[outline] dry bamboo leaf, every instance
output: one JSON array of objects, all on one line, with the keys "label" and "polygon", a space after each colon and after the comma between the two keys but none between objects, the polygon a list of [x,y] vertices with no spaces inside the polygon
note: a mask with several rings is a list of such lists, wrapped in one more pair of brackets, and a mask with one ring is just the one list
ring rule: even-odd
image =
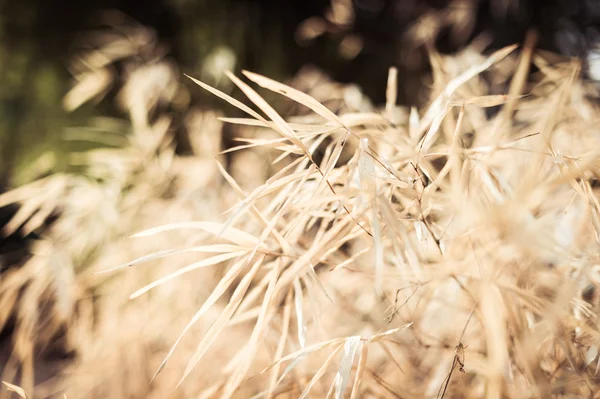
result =
[{"label": "dry bamboo leaf", "polygon": [[275,110],[257,93],[250,87],[232,74],[228,72],[226,74],[244,93],[252,102],[256,105],[274,122],[277,127],[277,130],[299,148],[308,156],[311,156],[306,147],[298,138],[295,132]]},{"label": "dry bamboo leaf", "polygon": [[3,228],[3,233],[7,236],[11,235],[17,231],[28,219],[32,218],[41,206],[43,206],[46,199],[42,196],[37,196],[31,198],[27,200],[21,205],[16,213],[10,220]]},{"label": "dry bamboo leaf", "polygon": [[[44,185],[52,178],[48,177],[36,181],[0,194],[0,207],[4,207],[10,204],[21,202],[25,201],[27,199],[37,195],[40,189],[43,189]],[[56,174],[55,176],[52,176],[53,180],[57,178]]]},{"label": "dry bamboo leaf", "polygon": [[[340,128],[338,125],[330,126],[327,124],[323,125],[315,124],[308,124],[288,122],[286,121],[291,128],[298,133],[298,138],[306,138],[316,136],[322,134],[334,132]],[[219,117],[218,120],[225,122],[245,126],[252,126],[269,128],[275,130],[278,126],[273,122],[264,122],[248,118],[241,118]],[[253,140],[245,138],[244,140]]]},{"label": "dry bamboo leaf", "polygon": [[343,399],[350,377],[350,375],[354,361],[355,354],[361,343],[361,336],[354,336],[346,339],[344,345],[344,354],[341,360],[339,369],[334,381],[335,389],[335,399]]},{"label": "dry bamboo leaf", "polygon": [[488,95],[484,96],[481,96],[464,99],[459,99],[450,101],[449,105],[455,107],[460,107],[464,106],[473,105],[481,107],[492,107],[502,105],[515,100],[525,97],[524,95]]},{"label": "dry bamboo leaf", "polygon": [[[286,342],[288,337],[289,329],[289,325],[291,318],[291,304],[293,295],[291,289],[286,297],[283,311],[283,315],[281,325],[281,333],[276,350],[274,356],[275,359],[282,357]],[[274,391],[278,384],[278,375],[280,367],[280,364],[278,364],[272,368],[271,376],[269,380],[269,388],[267,392],[267,398],[270,399],[272,396]]]},{"label": "dry bamboo leaf", "polygon": [[65,96],[63,100],[63,106],[67,112],[72,112],[93,98],[99,96],[103,96],[103,93],[106,93],[115,77],[112,71],[108,67],[91,71],[81,74],[78,78],[78,82]]},{"label": "dry bamboo leaf", "polygon": [[[223,167],[220,162],[217,162],[217,166],[219,170],[224,177],[236,192],[241,199],[245,199],[246,195],[233,178]],[[284,253],[291,253],[290,245],[282,235],[275,229],[273,231],[274,236],[281,248]],[[253,215],[264,227],[268,226],[268,222],[261,212],[257,209],[255,205],[250,206],[250,211]]]},{"label": "dry bamboo leaf", "polygon": [[255,201],[268,195],[282,188],[286,188],[290,184],[296,180],[308,178],[309,175],[314,173],[314,169],[310,168],[308,171],[300,171],[287,176],[284,175],[287,170],[283,169],[271,178],[264,184],[258,187],[243,201],[236,205],[237,208],[223,226],[222,230],[231,229],[231,227],[241,216],[245,215],[248,209],[254,205]]},{"label": "dry bamboo leaf", "polygon": [[339,140],[335,143],[335,147],[327,163],[323,169],[323,174],[313,194],[311,199],[315,197],[321,190],[321,188],[325,182],[327,182],[328,177],[333,169],[334,169],[341,155],[349,136],[350,132],[347,131],[343,139]]},{"label": "dry bamboo leaf", "polygon": [[346,127],[349,128],[357,127],[363,125],[385,126],[389,126],[390,122],[386,119],[382,115],[374,113],[353,113],[349,114],[345,114],[340,116],[340,118]]},{"label": "dry bamboo leaf", "polygon": [[171,255],[189,252],[212,253],[227,253],[243,251],[250,251],[251,248],[234,245],[224,244],[216,244],[210,245],[198,246],[174,250],[168,250],[158,251],[138,258],[131,261],[115,267],[97,272],[94,274],[100,274],[107,273],[122,269],[131,267],[141,263],[149,262],[153,260],[160,259]]},{"label": "dry bamboo leaf", "polygon": [[305,348],[306,342],[306,335],[307,329],[306,325],[304,321],[303,302],[302,288],[301,288],[299,279],[298,278],[293,281],[294,293],[294,301],[296,314],[298,335],[299,344],[302,349]]},{"label": "dry bamboo leaf", "polygon": [[243,71],[242,73],[251,80],[262,87],[281,94],[305,106],[326,119],[340,126],[343,126],[343,122],[332,112],[319,102],[307,94],[263,76],[247,71]]},{"label": "dry bamboo leaf", "polygon": [[356,374],[351,393],[350,399],[355,399],[359,393],[360,383],[361,383],[363,374],[365,369],[368,356],[368,345],[363,344],[361,350],[358,361],[358,366]]},{"label": "dry bamboo leaf", "polygon": [[409,117],[409,135],[412,139],[416,141],[418,139],[419,131],[419,127],[421,123],[420,118],[418,111],[415,107],[411,107],[411,109]]},{"label": "dry bamboo leaf", "polygon": [[302,155],[304,154],[304,151],[293,145],[290,145],[282,144],[280,145],[276,145],[275,148],[276,149],[285,153],[286,158],[287,157],[291,154]]},{"label": "dry bamboo leaf", "polygon": [[206,353],[212,344],[217,338],[229,321],[235,310],[241,301],[255,275],[258,271],[265,256],[261,256],[253,265],[246,275],[242,279],[236,288],[227,306],[224,308],[219,317],[212,325],[198,345],[184,372],[184,373],[177,385],[176,390],[189,375]]},{"label": "dry bamboo leaf", "polygon": [[[236,146],[220,152],[219,155],[222,155],[243,150],[252,148],[259,147],[275,146],[287,139],[274,139],[272,140],[262,140],[259,142],[243,145]],[[275,147],[281,150],[281,146]]]},{"label": "dry bamboo leaf", "polygon": [[360,184],[364,194],[365,202],[369,204],[371,213],[370,218],[375,251],[375,288],[378,293],[382,293],[384,263],[383,258],[383,239],[381,232],[379,217],[379,212],[377,186],[375,167],[373,160],[368,150],[369,146],[367,138],[362,138],[360,142],[359,173]]},{"label": "dry bamboo leaf", "polygon": [[[261,371],[260,375],[266,372],[280,363],[285,362],[289,360],[301,358],[303,359],[311,353],[331,345],[341,343],[346,339],[343,337],[341,338],[336,338],[322,342],[311,345],[287,355],[279,359]],[[344,345],[340,345],[341,348]]]},{"label": "dry bamboo leaf", "polygon": [[228,227],[227,231],[223,231],[225,225],[221,223],[211,222],[182,222],[178,223],[173,223],[145,230],[141,232],[137,233],[132,236],[134,238],[152,236],[167,231],[183,229],[199,229],[225,239],[243,247],[253,247],[257,245],[259,241],[256,237],[233,227]]},{"label": "dry bamboo leaf", "polygon": [[398,70],[394,67],[389,68],[387,84],[386,95],[386,110],[388,118],[392,117],[391,116],[397,101],[397,74]]},{"label": "dry bamboo leaf", "polygon": [[490,56],[483,62],[470,68],[448,83],[440,95],[436,98],[427,111],[423,118],[420,131],[422,132],[429,127],[429,129],[421,141],[420,148],[427,149],[432,142],[445,115],[448,109],[448,101],[457,89],[472,78],[484,71],[507,56],[517,48],[517,45],[511,45],[497,51]]},{"label": "dry bamboo leaf", "polygon": [[384,332],[372,336],[367,340],[371,343],[374,343],[379,341],[387,337],[407,328],[408,328],[414,324],[414,322],[410,322],[401,327],[388,330]]},{"label": "dry bamboo leaf", "polygon": [[226,101],[235,107],[245,112],[257,120],[263,122],[261,123],[267,124],[266,120],[256,112],[244,104],[224,93],[202,82],[187,75],[184,75],[200,86],[204,89],[208,91],[218,97]]},{"label": "dry bamboo leaf", "polygon": [[174,272],[154,281],[131,294],[128,299],[133,299],[160,285],[186,273],[205,267],[217,264],[241,256],[248,254],[251,250],[246,250],[235,252],[222,254],[200,261],[179,269]]},{"label": "dry bamboo leaf", "polygon": [[310,390],[323,375],[333,361],[336,355],[340,352],[343,347],[344,349],[344,344],[340,344],[335,348],[318,370],[314,375],[305,389],[300,396],[299,399],[303,399],[307,397],[310,391]]},{"label": "dry bamboo leaf", "polygon": [[200,309],[197,311],[181,333],[157,369],[151,380],[152,382],[154,380],[166,365],[171,356],[181,340],[186,333],[216,302],[226,291],[233,283],[234,281],[246,265],[246,261],[240,260],[230,268],[217,285]]},{"label": "dry bamboo leaf", "polygon": [[9,383],[5,381],[1,381],[6,387],[8,390],[15,393],[20,397],[24,399],[27,399],[27,396],[23,388],[20,387],[16,385]]},{"label": "dry bamboo leaf", "polygon": [[[227,399],[231,397],[240,384],[247,373],[252,361],[254,360],[255,354],[258,348],[258,341],[266,328],[270,318],[268,315],[269,311],[272,316],[272,302],[275,292],[275,284],[279,275],[280,266],[276,265],[271,272],[267,289],[264,296],[260,312],[258,318],[247,345],[244,350],[244,356],[242,361],[238,363],[237,368],[226,384],[221,395],[222,398]],[[277,263],[282,263],[278,261]]]},{"label": "dry bamboo leaf", "polygon": [[318,288],[319,286],[319,289],[323,294],[329,301],[329,302],[333,304],[334,302],[331,297],[327,292],[327,291],[318,277],[315,270],[314,265],[311,264],[308,270],[308,274],[317,285]]}]

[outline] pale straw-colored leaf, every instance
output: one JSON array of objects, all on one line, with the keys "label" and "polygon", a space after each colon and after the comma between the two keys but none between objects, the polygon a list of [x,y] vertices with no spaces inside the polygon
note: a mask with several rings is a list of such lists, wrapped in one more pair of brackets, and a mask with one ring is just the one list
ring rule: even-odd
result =
[{"label": "pale straw-colored leaf", "polygon": [[236,288],[228,304],[222,311],[217,320],[211,326],[200,342],[188,363],[182,376],[177,385],[177,389],[181,384],[189,375],[206,353],[212,344],[218,337],[221,333],[223,329],[227,324],[238,306],[242,300],[248,288],[259,269],[265,256],[260,256],[248,272],[242,279]]},{"label": "pale straw-colored leaf", "polygon": [[198,229],[223,238],[227,240],[243,247],[253,247],[259,243],[258,239],[252,235],[235,228],[229,227],[225,233],[224,230],[224,224],[215,222],[181,222],[179,223],[173,223],[149,229],[136,233],[131,237],[146,237],[151,236],[168,231],[184,229]]},{"label": "pale straw-colored leaf", "polygon": [[354,361],[355,354],[361,343],[361,336],[354,336],[346,339],[344,346],[344,353],[340,362],[340,366],[337,373],[334,381],[335,389],[335,399],[343,399],[350,377],[351,372]]},{"label": "pale straw-colored leaf", "polygon": [[274,122],[277,127],[277,131],[287,138],[307,155],[309,155],[308,149],[306,147],[299,139],[294,131],[276,111],[257,93],[249,86],[234,75],[227,71],[226,74],[244,93],[252,102],[256,105]]},{"label": "pale straw-colored leaf", "polygon": [[205,259],[205,260],[193,263],[185,267],[179,269],[174,272],[154,281],[131,294],[129,299],[134,299],[139,296],[158,286],[163,284],[177,277],[189,272],[205,267],[217,264],[243,255],[248,254],[249,250],[227,253]]},{"label": "pale straw-colored leaf", "polygon": [[343,122],[331,111],[319,102],[309,95],[283,84],[255,73],[247,71],[241,72],[252,81],[267,89],[281,94],[305,106],[324,118],[343,127]]},{"label": "pale straw-colored leaf", "polygon": [[359,356],[357,369],[352,389],[350,399],[356,399],[358,394],[363,375],[366,368],[366,364],[368,356],[368,345],[363,344],[361,348],[361,352]]},{"label": "pale straw-colored leaf", "polygon": [[43,206],[46,199],[42,196],[37,197],[33,197],[24,202],[19,208],[15,215],[11,218],[9,222],[4,225],[3,229],[3,233],[7,236],[11,235],[17,231],[27,220],[34,216],[40,207]]},{"label": "pale straw-colored leaf", "polygon": [[[223,176],[231,186],[241,199],[245,199],[246,196],[244,192],[241,188],[229,173],[225,169],[220,162],[217,162],[217,166],[219,170]],[[285,238],[281,235],[277,229],[273,229],[273,234],[281,248],[284,253],[291,253],[290,245]],[[256,207],[254,204],[250,206],[250,212],[265,228],[268,224],[267,220],[265,217]]]},{"label": "pale straw-colored leaf", "polygon": [[496,51],[483,62],[468,69],[448,83],[440,95],[436,98],[428,109],[423,118],[419,135],[429,127],[429,129],[421,141],[420,148],[425,150],[428,149],[438,131],[441,122],[448,110],[448,102],[457,89],[472,78],[489,68],[493,65],[506,57],[518,47],[517,45],[512,45]]},{"label": "pale straw-colored leaf", "polygon": [[246,375],[255,356],[258,346],[258,342],[266,328],[270,318],[269,314],[272,315],[273,311],[272,306],[272,302],[275,292],[275,284],[279,275],[280,267],[280,262],[278,261],[270,273],[269,282],[262,303],[261,309],[256,323],[249,340],[243,351],[244,356],[241,361],[237,363],[236,369],[227,382],[221,394],[221,398],[228,399],[232,396]]},{"label": "pale straw-colored leaf", "polygon": [[260,374],[263,374],[277,365],[283,362],[301,357],[304,358],[310,354],[323,348],[336,344],[342,343],[345,339],[345,337],[340,338],[336,338],[311,345],[307,346],[304,348],[289,354],[279,359],[264,369],[262,370]]},{"label": "pale straw-colored leaf", "polygon": [[388,330],[385,331],[374,335],[369,338],[368,339],[369,342],[374,343],[384,339],[398,332],[407,328],[408,328],[414,324],[414,322],[410,322],[401,327]]},{"label": "pale straw-colored leaf", "polygon": [[27,395],[24,389],[16,385],[9,383],[5,381],[2,381],[2,382],[10,392],[13,392],[17,394],[20,398],[27,399]]},{"label": "pale straw-colored leaf", "polygon": [[381,232],[379,217],[379,212],[376,175],[374,162],[369,151],[369,142],[367,138],[360,139],[360,155],[358,160],[359,166],[359,178],[365,202],[370,205],[370,218],[375,251],[375,288],[377,292],[382,292],[384,263],[383,260],[383,239]]},{"label": "pale straw-colored leaf", "polygon": [[[292,291],[291,289],[285,299],[281,324],[281,332],[274,356],[275,359],[281,358],[285,349],[286,343],[288,338],[291,315]],[[273,393],[277,386],[279,369],[280,369],[280,364],[273,367],[269,381],[269,388],[267,392],[267,398],[269,399],[272,397]]]},{"label": "pale straw-colored leaf", "polygon": [[188,75],[184,75],[204,89],[208,91],[218,97],[226,101],[235,107],[245,112],[259,121],[267,125],[266,119],[250,108],[232,97],[192,77]]},{"label": "pale straw-colored leaf", "polygon": [[589,347],[590,348],[586,351],[585,360],[586,366],[588,366],[593,362],[595,361],[598,356],[599,352],[598,347],[597,345],[593,345]]},{"label": "pale straw-colored leaf", "polygon": [[505,95],[488,95],[484,96],[471,97],[466,99],[459,99],[450,101],[449,105],[455,107],[469,106],[470,105],[477,106],[485,108],[488,107],[492,107],[502,105],[507,103],[525,97],[522,95],[515,96]]},{"label": "pale straw-colored leaf", "polygon": [[85,103],[95,97],[103,95],[110,86],[115,77],[112,71],[108,68],[102,68],[83,73],[78,76],[78,82],[65,96],[63,100],[63,106],[67,112],[71,112],[75,110]]},{"label": "pale straw-colored leaf", "polygon": [[315,385],[327,370],[337,354],[338,354],[345,345],[341,344],[336,347],[317,371],[312,378],[298,399],[303,399],[307,397],[309,393],[311,388]]},{"label": "pale straw-colored leaf", "polygon": [[208,311],[233,283],[248,262],[244,260],[240,260],[233,265],[221,279],[215,288],[199,310],[194,315],[180,334],[175,342],[157,369],[151,380],[151,381],[155,379],[165,366],[183,337],[192,326]]},{"label": "pale straw-colored leaf", "polygon": [[137,265],[141,263],[149,262],[157,259],[161,259],[176,254],[191,252],[210,253],[222,253],[237,252],[246,250],[250,251],[250,248],[245,248],[240,246],[227,244],[216,244],[212,245],[196,246],[188,248],[158,251],[138,258],[131,261],[112,268],[107,269],[94,273],[99,274],[107,273]]},{"label": "pale straw-colored leaf", "polygon": [[410,113],[409,116],[409,133],[410,137],[414,140],[418,139],[419,129],[420,123],[420,117],[418,111],[416,107],[411,107]]},{"label": "pale straw-colored leaf", "polygon": [[297,323],[298,337],[299,343],[301,348],[305,348],[306,342],[306,337],[307,327],[305,323],[304,317],[303,306],[303,297],[302,288],[298,278],[293,281],[294,293],[294,300],[296,315]]},{"label": "pale straw-colored leaf", "polygon": [[[0,207],[4,207],[10,204],[21,202],[33,196],[38,195],[40,189],[44,187],[48,182],[50,178],[44,178],[11,190],[5,192],[0,194]],[[52,178],[57,179],[56,174]]]},{"label": "pale straw-colored leaf", "polygon": [[390,118],[396,105],[397,99],[397,81],[398,69],[395,67],[390,67],[388,72],[388,76],[386,92],[386,111],[388,118]]}]

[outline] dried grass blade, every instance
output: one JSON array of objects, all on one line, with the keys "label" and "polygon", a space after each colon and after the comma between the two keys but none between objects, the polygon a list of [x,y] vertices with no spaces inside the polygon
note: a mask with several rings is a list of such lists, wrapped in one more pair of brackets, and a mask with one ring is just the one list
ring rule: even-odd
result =
[{"label": "dried grass blade", "polygon": [[335,348],[333,352],[332,352],[314,375],[305,389],[300,396],[299,399],[303,399],[306,398],[310,391],[310,390],[314,385],[323,375],[335,357],[345,345],[341,344]]},{"label": "dried grass blade", "polygon": [[9,383],[5,381],[2,381],[3,385],[5,385],[8,391],[16,393],[19,397],[20,397],[24,399],[28,399],[24,389],[16,385]]},{"label": "dried grass blade", "polygon": [[354,399],[358,396],[359,389],[363,374],[365,369],[368,356],[368,345],[363,344],[361,350],[358,361],[358,366],[356,374],[351,393],[350,399]]},{"label": "dried grass blade", "polygon": [[[241,188],[233,178],[225,169],[220,162],[217,162],[217,166],[219,170],[223,176],[231,186],[241,199],[243,199],[247,196]],[[281,248],[284,253],[290,253],[290,245],[277,229],[273,229],[273,234]],[[255,205],[250,205],[250,211],[255,218],[265,227],[269,224],[263,214],[257,209]]]},{"label": "dried grass blade", "polygon": [[351,132],[347,131],[343,139],[336,142],[335,147],[325,167],[321,178],[317,187],[313,193],[312,199],[320,192],[323,185],[327,180],[329,175],[336,165],[339,159]]},{"label": "dried grass blade", "polygon": [[[291,307],[292,299],[293,295],[291,290],[289,290],[284,304],[282,320],[281,325],[281,332],[277,348],[274,355],[275,359],[280,358],[283,354],[289,331],[289,325],[291,317]],[[269,380],[269,388],[267,392],[267,398],[269,399],[272,397],[273,393],[277,386],[278,380],[277,376],[280,368],[280,364],[273,367],[270,379]]]},{"label": "dried grass blade", "polygon": [[393,111],[397,101],[397,79],[398,71],[396,67],[389,68],[387,84],[386,91],[386,111],[388,118],[392,116]]},{"label": "dried grass blade", "polygon": [[235,107],[245,112],[251,116],[262,122],[266,125],[269,123],[258,113],[239,101],[228,95],[192,77],[184,74],[187,77],[204,89],[208,91],[218,97],[226,101]]},{"label": "dried grass blade", "polygon": [[416,107],[411,107],[410,113],[409,116],[409,136],[414,140],[418,139],[420,121],[420,117],[418,111]]},{"label": "dried grass blade", "polygon": [[275,125],[272,123],[267,121],[263,121],[249,118],[243,118],[223,117],[219,117],[218,120],[228,123],[246,126],[271,128]]},{"label": "dried grass blade", "polygon": [[[297,132],[299,138],[304,138],[317,136],[322,134],[334,132],[339,129],[339,125],[331,126],[327,125],[329,124],[321,125],[287,122],[292,129]],[[278,127],[272,122],[263,122],[249,118],[241,118],[219,117],[218,120],[228,123],[246,126],[261,127],[269,128],[274,130]]]},{"label": "dried grass blade", "polygon": [[219,282],[215,288],[200,309],[197,311],[181,333],[158,368],[151,380],[152,382],[154,380],[166,365],[182,338],[193,325],[208,311],[233,283],[246,264],[246,260],[241,260],[232,266]]},{"label": "dried grass blade", "polygon": [[[475,76],[484,71],[507,56],[516,49],[519,45],[512,45],[496,51],[483,62],[470,68],[448,83],[442,92],[433,102],[423,118],[419,135],[420,136],[434,119],[439,119],[441,114],[445,114],[447,107],[446,103],[457,89]],[[431,139],[426,140],[427,136],[432,136],[438,129],[431,129],[423,139],[423,143]]]},{"label": "dried grass blade", "polygon": [[[223,151],[219,152],[219,155],[222,155],[243,150],[257,147],[276,146],[280,143],[288,139],[276,139],[267,141],[265,140],[258,142],[242,145],[231,147]],[[277,149],[281,149],[281,146],[278,146]]]},{"label": "dried grass blade", "polygon": [[307,148],[299,139],[294,131],[280,115],[257,93],[253,89],[238,78],[229,72],[226,72],[226,75],[243,91],[246,96],[266,114],[276,125],[278,129],[277,130],[299,148],[308,156],[310,156]]},{"label": "dried grass blade", "polygon": [[294,291],[294,300],[296,315],[297,322],[298,336],[299,343],[301,348],[304,349],[306,344],[306,336],[307,328],[304,320],[303,305],[303,296],[302,289],[300,283],[299,278],[296,278],[293,283]]},{"label": "dried grass blade", "polygon": [[307,173],[311,174],[314,173],[314,169],[309,169],[309,171],[302,171],[283,177],[279,177],[278,175],[282,174],[283,170],[269,180],[264,184],[257,188],[243,201],[238,204],[236,209],[223,226],[221,230],[221,234],[228,230],[241,216],[245,214],[248,209],[253,206],[255,201],[283,187],[287,187],[291,183],[299,179],[308,178]]},{"label": "dried grass blade", "polygon": [[326,119],[340,126],[343,126],[343,122],[331,111],[315,99],[309,95],[283,84],[258,74],[247,71],[241,71],[245,76],[262,87],[281,94],[305,106]]},{"label": "dried grass blade", "polygon": [[410,322],[401,327],[388,330],[384,332],[372,336],[367,340],[371,343],[374,343],[379,341],[404,329],[408,328],[414,324],[414,322]]},{"label": "dried grass blade", "polygon": [[10,220],[7,224],[3,227],[2,232],[7,236],[11,235],[17,231],[27,220],[33,217],[40,207],[44,205],[45,197],[41,196],[37,197],[33,197],[24,202],[13,217]]},{"label": "dried grass blade", "polygon": [[[538,39],[538,32],[531,30],[527,32],[520,59],[516,70],[510,83],[508,94],[517,97],[522,92],[525,85],[530,68],[533,52]],[[501,123],[508,121],[519,101],[515,100],[510,100],[502,109],[498,116],[492,132],[492,137],[497,136]]]},{"label": "dried grass blade", "polygon": [[197,347],[185,370],[183,375],[177,385],[176,390],[180,385],[186,379],[199,362],[227,324],[231,317],[242,300],[249,286],[264,260],[264,256],[261,256],[253,265],[249,272],[244,276],[235,290],[228,304],[223,310],[218,318],[210,328]]},{"label": "dried grass blade", "polygon": [[222,254],[191,264],[152,282],[131,294],[129,299],[134,299],[139,296],[154,288],[183,274],[205,267],[217,264],[236,257],[248,254],[249,250],[235,252]]},{"label": "dried grass blade", "polygon": [[361,343],[361,336],[354,336],[346,339],[344,346],[344,354],[341,360],[339,369],[334,381],[335,389],[335,399],[343,399],[350,377],[350,375],[354,361],[355,354]]},{"label": "dried grass blade", "polygon": [[325,247],[329,244],[338,236],[345,236],[349,234],[352,229],[356,225],[350,223],[356,220],[350,215],[347,217],[342,219],[327,231],[324,237],[319,241],[318,245],[313,245],[308,251],[303,254],[296,260],[282,273],[282,276],[278,283],[279,289],[292,283],[294,279],[302,274],[304,269],[315,263],[311,260],[320,258],[322,253],[326,251]]},{"label": "dried grass blade", "polygon": [[332,304],[334,303],[331,297],[327,292],[327,291],[318,277],[315,270],[314,265],[311,264],[308,270],[308,273],[312,280],[316,282],[317,286],[319,289],[323,294]]},{"label": "dried grass blade", "polygon": [[329,271],[334,271],[344,267],[352,263],[357,259],[372,249],[371,247],[367,247],[357,252],[350,257],[344,261],[338,264],[332,269]]},{"label": "dried grass blade", "polygon": [[[24,201],[29,198],[36,196],[39,191],[43,188],[50,178],[50,177],[44,178],[28,184],[5,192],[0,195],[0,207],[4,207],[10,204]],[[51,178],[56,180],[57,176],[55,175]]]},{"label": "dried grass blade", "polygon": [[56,209],[56,205],[55,201],[50,200],[46,200],[41,207],[25,224],[22,228],[22,232],[23,236],[27,236],[43,225],[51,214]]},{"label": "dried grass blade", "polygon": [[316,351],[328,346],[339,343],[345,340],[345,338],[335,338],[330,340],[325,341],[311,345],[287,355],[279,359],[261,371],[260,374],[264,373],[281,363],[289,360],[296,359],[302,356],[305,357],[309,354]]},{"label": "dried grass blade", "polygon": [[152,236],[162,232],[180,229],[199,229],[217,236],[219,236],[227,240],[243,247],[253,247],[259,244],[259,240],[255,236],[232,227],[229,227],[226,234],[223,233],[223,228],[224,224],[215,222],[182,222],[164,225],[139,232],[133,235],[134,238]]},{"label": "dried grass blade", "polygon": [[511,102],[515,101],[518,99],[525,97],[525,95],[508,95],[489,95],[472,97],[467,99],[457,100],[451,101],[449,105],[452,106],[462,107],[463,106],[473,105],[485,108],[488,107],[492,107],[502,105]]},{"label": "dried grass blade", "polygon": [[112,268],[106,269],[93,274],[102,274],[111,272],[125,268],[129,268],[138,264],[143,263],[181,253],[191,252],[212,253],[226,253],[246,250],[250,250],[250,248],[245,248],[240,246],[224,244],[216,244],[212,245],[199,246],[188,248],[172,250],[166,250],[158,251],[138,258],[131,261]]},{"label": "dried grass blade", "polygon": [[251,336],[244,350],[244,356],[235,371],[228,380],[220,398],[227,399],[231,397],[239,386],[242,380],[247,373],[258,348],[258,342],[270,319],[269,313],[273,314],[272,303],[275,292],[275,285],[280,272],[280,260],[276,266],[271,272],[267,289],[263,298],[261,309],[256,323]]},{"label": "dried grass blade", "polygon": [[370,204],[371,218],[371,223],[375,252],[375,288],[378,293],[382,292],[384,263],[383,258],[383,239],[380,226],[378,207],[377,185],[375,167],[373,159],[368,151],[369,144],[367,138],[360,139],[359,173],[359,177],[361,186],[366,202]]},{"label": "dried grass blade", "polygon": [[492,282],[486,282],[487,287],[482,287],[482,295],[480,307],[486,340],[489,362],[489,372],[487,388],[489,393],[488,397],[494,397],[498,398],[502,396],[502,387],[504,383],[505,372],[508,366],[509,359],[507,331],[504,323],[505,317],[504,310],[507,306],[502,299],[502,295],[498,287],[494,286]]}]

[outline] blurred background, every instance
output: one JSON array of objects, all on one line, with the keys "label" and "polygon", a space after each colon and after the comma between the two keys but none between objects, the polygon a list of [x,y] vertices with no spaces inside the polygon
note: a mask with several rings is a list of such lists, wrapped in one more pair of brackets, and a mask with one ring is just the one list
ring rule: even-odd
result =
[{"label": "blurred background", "polygon": [[[111,102],[86,105],[69,114],[61,101],[73,83],[69,62],[76,53],[95,44],[89,33],[114,25],[124,24],[125,17],[146,27],[165,53],[182,72],[205,79],[210,85],[222,83],[222,69],[246,69],[283,81],[292,77],[303,67],[315,65],[336,82],[354,82],[376,105],[383,102],[387,71],[390,66],[398,66],[399,104],[417,104],[424,101],[429,67],[425,47],[432,42],[441,52],[454,52],[476,38],[481,39],[482,50],[522,42],[528,29],[534,27],[540,31],[538,47],[575,56],[585,54],[596,39],[600,8],[597,1],[467,0],[426,1],[416,0],[218,0],[94,0],[82,2],[21,0],[2,2],[0,16],[0,187],[10,187],[24,183],[28,178],[22,169],[46,151],[63,152],[74,143],[62,140],[65,129],[81,125],[93,115],[118,115]],[[199,90],[192,90],[191,95],[196,96]]]}]

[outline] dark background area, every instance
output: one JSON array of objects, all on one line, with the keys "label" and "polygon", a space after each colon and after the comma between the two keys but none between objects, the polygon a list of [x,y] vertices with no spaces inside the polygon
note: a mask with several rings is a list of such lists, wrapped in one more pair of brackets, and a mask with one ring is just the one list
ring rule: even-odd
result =
[{"label": "dark background area", "polygon": [[[111,9],[120,10],[138,22],[155,30],[160,40],[170,45],[170,55],[184,72],[191,73],[216,46],[225,45],[233,49],[237,57],[236,69],[248,69],[279,80],[289,79],[304,65],[315,64],[337,81],[357,83],[375,103],[383,102],[388,68],[393,65],[399,67],[399,102],[405,104],[419,102],[414,93],[428,67],[424,51],[413,52],[408,63],[404,50],[412,44],[405,34],[414,22],[431,10],[448,10],[458,7],[469,8],[475,27],[458,43],[446,28],[438,37],[436,45],[443,52],[455,52],[483,31],[490,32],[493,39],[490,49],[522,41],[529,28],[536,27],[541,34],[538,46],[572,56],[582,56],[597,39],[597,28],[600,17],[600,0],[556,1],[499,0],[479,1],[352,0],[355,18],[352,25],[320,37],[307,46],[299,46],[293,36],[300,23],[311,16],[322,16],[330,5],[330,0],[121,0],[63,1],[5,0],[0,3],[0,151],[0,186],[14,186],[13,171],[29,163],[47,149],[61,148],[60,134],[65,127],[84,124],[87,118],[102,111],[113,112],[111,108],[84,107],[71,115],[62,110],[61,99],[69,88],[71,78],[65,65],[81,43],[81,34],[98,27],[99,13]],[[341,58],[335,49],[347,33],[357,33],[364,41],[362,53],[350,60]]]}]

